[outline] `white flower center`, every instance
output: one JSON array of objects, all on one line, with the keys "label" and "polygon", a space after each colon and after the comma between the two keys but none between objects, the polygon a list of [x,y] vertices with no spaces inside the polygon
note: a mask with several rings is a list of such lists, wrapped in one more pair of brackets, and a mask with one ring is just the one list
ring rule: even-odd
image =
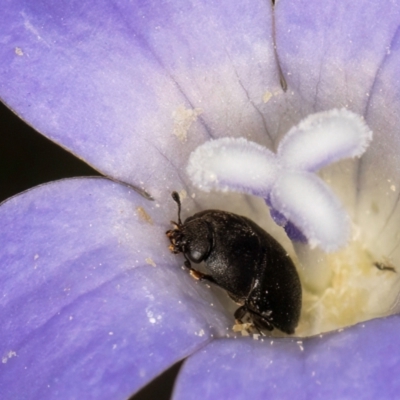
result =
[{"label": "white flower center", "polygon": [[362,156],[372,139],[372,133],[361,117],[347,110],[343,109],[312,114],[290,130],[280,143],[276,154],[263,146],[243,139],[227,138],[206,142],[192,153],[189,160],[187,171],[194,185],[204,191],[230,191],[249,194],[263,198],[269,207],[271,215],[275,222],[284,228],[292,241],[292,250],[285,246],[297,265],[303,288],[303,305],[301,321],[296,331],[296,335],[305,336],[346,326],[365,320],[389,314],[397,296],[398,274],[386,259],[375,259],[362,241],[363,235],[354,235],[356,230],[341,202],[328,185],[314,172],[339,160]]}]

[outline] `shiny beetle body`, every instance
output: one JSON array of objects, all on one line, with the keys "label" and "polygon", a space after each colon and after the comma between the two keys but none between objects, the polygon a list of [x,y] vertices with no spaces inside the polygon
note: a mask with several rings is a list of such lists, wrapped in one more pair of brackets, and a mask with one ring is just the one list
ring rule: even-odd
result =
[{"label": "shiny beetle body", "polygon": [[[276,328],[288,334],[293,334],[299,320],[302,300],[301,285],[295,266],[287,253],[279,243],[260,227],[248,218],[227,212],[215,210],[208,210],[197,213],[187,219],[182,223],[180,217],[180,199],[177,193],[173,192],[172,196],[179,206],[178,223],[173,222],[176,228],[165,232],[171,241],[170,250],[174,253],[183,253],[186,260],[185,265],[195,278],[209,281],[226,290],[231,298],[240,305],[235,314],[235,318],[240,321],[247,315],[255,327],[259,330]],[[192,268],[191,263],[204,262],[209,274],[204,274]]]}]

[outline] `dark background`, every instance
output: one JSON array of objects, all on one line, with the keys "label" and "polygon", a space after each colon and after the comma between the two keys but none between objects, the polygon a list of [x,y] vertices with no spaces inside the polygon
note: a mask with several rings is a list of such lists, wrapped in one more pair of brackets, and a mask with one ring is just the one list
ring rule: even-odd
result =
[{"label": "dark background", "polygon": [[[44,137],[26,124],[0,102],[0,202],[14,195],[37,185],[59,179],[70,177],[100,175],[99,173],[71,154]],[[137,395],[132,397],[131,400],[146,400],[151,399],[168,400],[171,394],[174,380],[182,363],[178,363],[140,391]]]}]

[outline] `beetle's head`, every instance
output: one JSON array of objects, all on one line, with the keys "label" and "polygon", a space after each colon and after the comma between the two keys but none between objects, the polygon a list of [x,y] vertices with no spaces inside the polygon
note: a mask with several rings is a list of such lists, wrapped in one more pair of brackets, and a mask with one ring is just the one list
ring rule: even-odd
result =
[{"label": "beetle's head", "polygon": [[197,218],[195,216],[188,218],[183,224],[180,217],[181,209],[181,205],[178,193],[174,192],[173,191],[172,196],[174,200],[178,205],[178,222],[171,221],[175,228],[167,231],[166,234],[171,243],[169,248],[174,254],[183,253],[186,258],[195,263],[199,263],[207,258],[211,251],[213,244],[211,228],[205,219],[201,217]]},{"label": "beetle's head", "polygon": [[170,249],[172,253],[177,254],[182,252],[183,254],[185,251],[185,246],[186,242],[184,238],[185,236],[183,230],[183,225],[179,224],[177,224],[173,221],[171,221],[175,227],[175,228],[167,231],[166,234],[169,239],[171,244],[170,243],[169,249]]}]

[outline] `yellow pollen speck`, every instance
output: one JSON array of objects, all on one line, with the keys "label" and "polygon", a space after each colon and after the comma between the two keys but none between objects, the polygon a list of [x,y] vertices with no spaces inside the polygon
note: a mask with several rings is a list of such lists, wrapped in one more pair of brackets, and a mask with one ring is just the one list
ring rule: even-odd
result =
[{"label": "yellow pollen speck", "polygon": [[232,328],[233,332],[241,332],[243,336],[243,332],[251,330],[251,328],[254,326],[250,323],[236,323]]},{"label": "yellow pollen speck", "polygon": [[302,313],[299,325],[296,330],[296,336],[306,336],[328,331],[355,324],[359,322],[388,315],[391,307],[396,300],[398,281],[400,277],[395,267],[386,260],[375,260],[359,241],[353,241],[344,250],[326,255],[326,263],[332,272],[332,276],[326,288],[319,293],[314,293],[307,289],[303,289],[303,300]]},{"label": "yellow pollen speck", "polygon": [[270,91],[266,91],[263,96],[263,102],[266,103],[273,97],[273,95]]},{"label": "yellow pollen speck", "polygon": [[183,189],[179,191],[179,196],[181,200],[181,201],[187,198],[187,193],[185,189]]},{"label": "yellow pollen speck", "polygon": [[17,47],[15,49],[15,54],[19,56],[23,56],[24,54],[21,48]]},{"label": "yellow pollen speck", "polygon": [[265,92],[262,98],[262,99],[264,103],[268,103],[274,96],[278,96],[278,95],[282,94],[282,89],[277,89],[279,90],[275,90],[272,92],[268,90]]},{"label": "yellow pollen speck", "polygon": [[181,142],[185,142],[187,140],[187,136],[190,126],[191,128],[192,123],[196,121],[199,115],[202,114],[203,110],[199,108],[191,109],[187,109],[182,105],[177,108],[172,114],[174,122],[174,128],[173,133]]},{"label": "yellow pollen speck", "polygon": [[394,193],[396,190],[396,186],[395,185],[391,185],[390,188]]},{"label": "yellow pollen speck", "polygon": [[146,212],[144,208],[139,206],[139,207],[136,208],[137,214],[139,218],[145,222],[146,222],[152,225],[153,223],[151,216]]},{"label": "yellow pollen speck", "polygon": [[152,258],[149,257],[145,259],[145,262],[150,265],[154,267],[156,267],[156,263],[154,262]]}]

